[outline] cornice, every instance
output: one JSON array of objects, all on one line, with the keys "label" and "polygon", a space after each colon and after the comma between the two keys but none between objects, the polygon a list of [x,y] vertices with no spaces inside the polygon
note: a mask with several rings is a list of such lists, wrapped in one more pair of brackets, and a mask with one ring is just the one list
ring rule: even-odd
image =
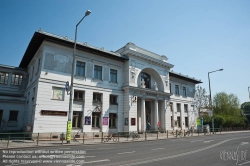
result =
[{"label": "cornice", "polygon": [[144,60],[150,61],[151,63],[165,67],[167,67],[169,69],[174,67],[175,66],[171,64],[158,59],[147,55],[139,52],[134,51],[134,50],[129,49],[124,52],[124,54],[128,56],[132,56],[137,57]]}]

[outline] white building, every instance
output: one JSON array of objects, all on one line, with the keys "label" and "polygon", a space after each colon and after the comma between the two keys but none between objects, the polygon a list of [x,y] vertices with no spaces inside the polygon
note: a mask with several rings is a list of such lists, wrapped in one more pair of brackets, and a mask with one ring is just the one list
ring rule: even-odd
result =
[{"label": "white building", "polygon": [[[77,45],[74,76],[73,109],[72,122],[73,132],[100,132],[145,131],[147,122],[151,124],[152,130],[157,129],[157,123],[164,130],[179,129],[177,128],[185,129],[196,126],[196,112],[192,106],[195,89],[195,84],[200,83],[202,81],[169,70],[174,66],[169,63],[167,57],[159,55],[139,47],[132,43],[129,43],[115,52],[107,51],[102,48],[97,48],[84,43],[79,42]],[[74,41],[67,38],[54,35],[40,30],[35,33],[31,40],[20,64],[19,68],[0,66],[1,79],[0,84],[0,120],[4,121],[7,125],[0,129],[5,131],[16,130],[25,130],[30,129],[34,133],[65,132],[68,118],[69,102],[69,96],[65,88],[66,81],[70,83],[73,57],[73,49]],[[12,83],[16,78],[17,73],[22,78],[21,83]],[[18,111],[18,113],[12,111]]]}]

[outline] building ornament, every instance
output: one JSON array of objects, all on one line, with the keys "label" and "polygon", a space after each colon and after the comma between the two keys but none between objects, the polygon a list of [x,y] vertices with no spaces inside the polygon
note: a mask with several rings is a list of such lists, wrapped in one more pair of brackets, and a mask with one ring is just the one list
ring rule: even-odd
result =
[{"label": "building ornament", "polygon": [[157,82],[155,82],[154,85],[156,91],[158,91]]},{"label": "building ornament", "polygon": [[145,82],[143,78],[141,81],[141,86],[139,87],[144,88],[145,88]]}]

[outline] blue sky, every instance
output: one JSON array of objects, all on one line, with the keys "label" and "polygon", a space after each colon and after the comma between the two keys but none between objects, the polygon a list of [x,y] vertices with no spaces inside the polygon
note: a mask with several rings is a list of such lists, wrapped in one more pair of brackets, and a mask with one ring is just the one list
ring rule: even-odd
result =
[{"label": "blue sky", "polygon": [[169,58],[168,62],[175,65],[173,69],[176,72],[191,76],[202,80],[201,86],[209,92],[208,81],[208,72],[222,68],[225,70],[210,74],[212,95],[219,92],[233,93],[239,97],[241,103],[249,101],[248,87],[250,85],[250,1],[248,0],[182,0],[175,1],[169,0],[76,0],[72,1],[66,0],[0,0],[0,17],[1,27],[0,34],[1,38],[0,43],[0,64],[14,66],[18,66],[34,32],[41,28],[48,32],[74,39],[75,26],[84,15],[87,9],[93,11],[78,27],[78,41],[84,42],[97,47],[103,47],[107,50],[111,50],[115,51],[129,42],[133,42],[138,46],[146,49],[161,55],[165,55]]}]

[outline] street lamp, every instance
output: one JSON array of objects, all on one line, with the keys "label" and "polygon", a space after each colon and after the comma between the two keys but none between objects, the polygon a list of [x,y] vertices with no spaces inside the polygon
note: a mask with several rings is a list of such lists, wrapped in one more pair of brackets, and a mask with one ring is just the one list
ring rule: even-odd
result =
[{"label": "street lamp", "polygon": [[249,101],[250,99],[250,86],[248,87],[249,95]]},{"label": "street lamp", "polygon": [[211,71],[213,72],[208,72],[209,87],[209,89],[210,94],[209,101],[210,108],[212,112],[212,121],[213,135],[214,133],[214,111],[212,109],[212,104],[211,93],[210,80],[209,74],[215,72],[224,70],[222,69],[218,69],[220,70]]},{"label": "street lamp", "polygon": [[71,138],[71,132],[72,124],[71,122],[72,118],[71,120],[72,114],[72,106],[73,100],[72,96],[73,90],[73,83],[75,67],[75,56],[76,48],[77,32],[77,28],[78,26],[84,18],[90,14],[92,12],[89,10],[87,10],[84,16],[78,23],[77,25],[76,23],[75,36],[74,44],[73,55],[73,60],[72,64],[71,81],[70,92],[69,109],[68,117],[67,130],[67,142],[69,145]]}]

